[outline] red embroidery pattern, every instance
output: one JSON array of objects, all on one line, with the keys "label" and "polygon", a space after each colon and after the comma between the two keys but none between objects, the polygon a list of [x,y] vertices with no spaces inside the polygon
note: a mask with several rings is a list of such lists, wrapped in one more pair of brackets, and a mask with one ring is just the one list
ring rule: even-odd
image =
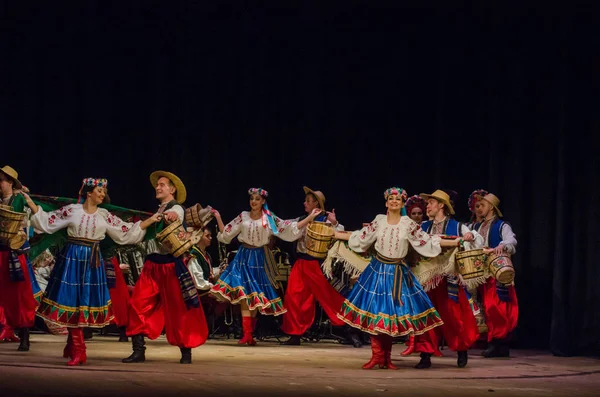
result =
[{"label": "red embroidery pattern", "polygon": [[87,220],[86,218],[85,233],[85,237],[88,238],[88,231],[89,227],[90,219],[92,216],[88,215],[86,216]]},{"label": "red embroidery pattern", "polygon": [[55,223],[57,219],[63,220],[69,217],[74,209],[70,206],[68,206],[60,209],[51,213],[48,220],[48,224],[51,225]]},{"label": "red embroidery pattern", "polygon": [[92,238],[94,237],[96,229],[96,215],[93,216],[92,225]]},{"label": "red embroidery pattern", "polygon": [[82,231],[85,215],[85,213],[82,213],[80,220],[80,223],[79,223],[77,235],[80,236],[82,235]]},{"label": "red embroidery pattern", "polygon": [[123,221],[118,217],[110,213],[108,213],[107,218],[107,223],[112,226],[119,226]]},{"label": "red embroidery pattern", "polygon": [[128,232],[131,229],[125,225],[124,224],[121,228],[121,230],[124,234]]}]

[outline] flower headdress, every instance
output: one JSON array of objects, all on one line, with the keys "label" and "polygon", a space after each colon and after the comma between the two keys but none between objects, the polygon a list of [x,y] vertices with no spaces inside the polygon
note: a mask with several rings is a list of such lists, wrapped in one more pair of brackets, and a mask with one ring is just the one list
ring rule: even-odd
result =
[{"label": "flower headdress", "polygon": [[[384,197],[386,201],[390,195],[399,195],[404,203],[405,202],[406,202],[408,196],[407,192],[403,189],[398,187],[390,187],[392,188],[388,188],[384,193]],[[403,216],[407,214],[406,212],[406,208],[407,207],[403,206],[401,213]]]},{"label": "flower headdress", "polygon": [[83,190],[86,186],[95,187],[107,187],[108,183],[107,179],[99,178],[86,178],[82,180],[82,185],[79,191],[79,197],[77,202],[80,204],[84,202],[85,201],[85,197],[83,195]]},{"label": "flower headdress", "polygon": [[420,207],[424,214],[426,211],[426,204],[424,199],[418,195],[414,195],[410,197],[406,200],[405,208],[406,207],[408,212],[410,213],[414,207]]},{"label": "flower headdress", "polygon": [[[276,216],[269,210],[267,202],[265,200],[262,210],[263,214],[262,219],[262,226],[265,228],[270,227],[274,235],[278,235],[278,229],[275,220]],[[249,195],[257,194],[265,199],[268,197],[268,193],[265,189],[259,188],[251,188],[247,191]]]},{"label": "flower headdress", "polygon": [[268,191],[265,190],[261,188],[250,188],[248,191],[248,195],[257,194],[266,199],[268,196]]},{"label": "flower headdress", "polygon": [[468,199],[468,206],[469,210],[473,213],[475,212],[475,205],[478,200],[480,200],[475,196],[484,196],[488,194],[489,193],[485,190],[483,189],[479,189],[472,192]]}]

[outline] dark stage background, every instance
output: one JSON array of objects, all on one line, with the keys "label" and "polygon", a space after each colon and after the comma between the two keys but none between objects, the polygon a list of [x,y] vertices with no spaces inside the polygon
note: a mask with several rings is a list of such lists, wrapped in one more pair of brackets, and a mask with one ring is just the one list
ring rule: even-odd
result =
[{"label": "dark stage background", "polygon": [[600,127],[598,33],[598,9],[582,2],[507,4],[503,1],[454,2],[311,2],[187,1],[45,3],[1,2],[0,106],[1,164],[11,164],[34,193],[75,197],[84,176],[108,177],[113,204],[151,211],[157,207],[147,175],[156,168],[176,172],[188,186],[188,205],[197,202],[220,209],[226,221],[248,208],[246,189],[258,185],[270,190],[270,208],[283,218],[302,214],[303,184],[325,191],[329,205],[350,230],[384,212],[383,190],[397,184],[412,194],[443,188],[456,190],[460,195],[457,207],[459,218],[468,219],[467,198],[472,190],[485,187],[499,196],[506,216],[520,241],[515,259],[521,314],[515,341],[516,346],[547,348],[560,355],[600,353],[600,293],[598,287],[599,205],[597,137]]}]

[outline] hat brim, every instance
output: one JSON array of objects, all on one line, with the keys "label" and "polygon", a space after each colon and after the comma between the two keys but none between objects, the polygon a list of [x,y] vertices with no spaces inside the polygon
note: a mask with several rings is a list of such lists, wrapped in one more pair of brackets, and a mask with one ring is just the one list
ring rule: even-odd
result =
[{"label": "hat brim", "polygon": [[487,202],[494,207],[498,216],[499,217],[503,217],[503,215],[501,211],[498,206],[493,203],[485,198],[485,197],[478,195],[474,196],[479,200],[483,200]]},{"label": "hat brim", "polygon": [[0,172],[5,175],[13,181],[13,189],[18,189],[18,190],[22,189],[23,186],[21,182],[17,179],[13,177],[7,173],[0,169]]},{"label": "hat brim", "polygon": [[305,195],[308,194],[312,194],[317,200],[321,209],[321,210],[325,210],[324,202],[320,196],[318,195],[311,189],[306,186],[303,187],[303,188]]},{"label": "hat brim", "polygon": [[158,181],[161,177],[165,177],[169,179],[173,184],[176,188],[176,194],[175,198],[178,203],[181,204],[185,202],[187,196],[187,192],[185,186],[179,177],[172,173],[165,171],[154,171],[150,176],[150,180],[153,187],[156,187]]},{"label": "hat brim", "polygon": [[422,193],[418,195],[423,198],[425,200],[431,199],[432,198],[444,204],[445,204],[449,211],[450,215],[455,215],[455,211],[454,211],[453,207],[449,201],[443,198],[433,195]]}]

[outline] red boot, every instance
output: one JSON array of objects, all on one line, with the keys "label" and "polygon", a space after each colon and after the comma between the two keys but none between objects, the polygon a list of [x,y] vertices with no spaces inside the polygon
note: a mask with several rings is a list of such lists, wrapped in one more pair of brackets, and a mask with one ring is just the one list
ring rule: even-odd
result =
[{"label": "red boot", "polygon": [[383,349],[381,335],[371,335],[370,339],[371,339],[372,356],[369,362],[368,362],[361,367],[364,369],[372,369],[375,365],[379,365],[381,369],[386,365],[384,351]]},{"label": "red boot", "polygon": [[382,346],[384,353],[385,363],[384,368],[390,369],[392,370],[396,370],[399,368],[392,364],[391,355],[393,343],[393,339],[391,336],[387,335],[381,335],[382,341]]},{"label": "red boot", "polygon": [[414,335],[410,335],[408,340],[406,343],[406,349],[402,352],[401,353],[402,356],[410,356],[413,352],[414,354],[415,346],[415,342],[414,344],[415,339]]},{"label": "red boot", "polygon": [[68,366],[74,366],[82,364],[86,364],[87,359],[85,341],[84,343],[83,328],[69,328],[69,332],[71,333],[72,337],[72,346],[73,356],[72,360],[67,363]]},{"label": "red boot", "polygon": [[9,342],[20,342],[20,339],[15,335],[14,330],[13,328],[5,324],[0,335],[0,342],[6,341]]},{"label": "red boot", "polygon": [[249,344],[247,345],[252,346],[256,345],[256,341],[254,340],[252,335],[253,331],[253,326],[256,320],[252,318],[248,316],[248,317],[244,316],[242,319],[243,319],[242,325],[244,334],[243,338],[238,341],[238,344]]},{"label": "red boot", "polygon": [[67,343],[63,351],[63,357],[66,358],[73,358],[73,353],[72,336],[70,331],[68,334]]}]

